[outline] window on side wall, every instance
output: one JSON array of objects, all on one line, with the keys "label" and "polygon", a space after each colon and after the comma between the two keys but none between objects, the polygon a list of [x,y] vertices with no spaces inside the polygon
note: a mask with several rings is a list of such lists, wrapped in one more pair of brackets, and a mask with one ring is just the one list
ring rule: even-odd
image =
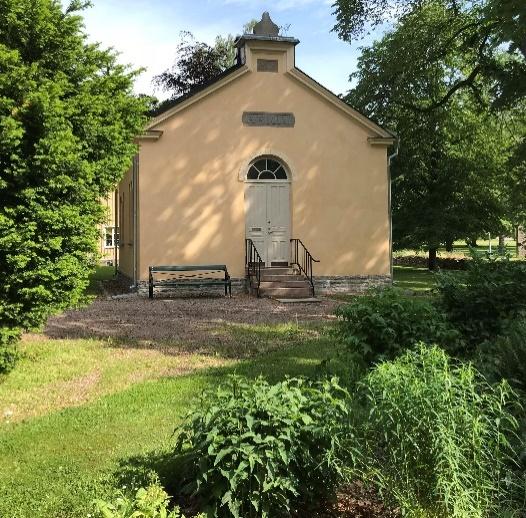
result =
[{"label": "window on side wall", "polygon": [[105,227],[104,248],[107,249],[111,249],[115,247],[118,243],[118,233],[116,227],[108,226]]}]

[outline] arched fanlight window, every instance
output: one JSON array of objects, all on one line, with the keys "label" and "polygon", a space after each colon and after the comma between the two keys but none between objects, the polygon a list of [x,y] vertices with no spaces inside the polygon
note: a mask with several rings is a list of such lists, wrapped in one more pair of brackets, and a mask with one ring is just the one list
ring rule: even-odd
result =
[{"label": "arched fanlight window", "polygon": [[275,159],[271,158],[262,158],[255,161],[250,167],[247,176],[247,180],[287,180],[288,178],[284,165]]}]

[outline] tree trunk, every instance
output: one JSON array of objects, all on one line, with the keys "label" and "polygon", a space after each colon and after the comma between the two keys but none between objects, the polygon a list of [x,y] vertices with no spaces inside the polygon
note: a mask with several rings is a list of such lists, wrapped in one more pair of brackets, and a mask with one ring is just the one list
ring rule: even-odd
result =
[{"label": "tree trunk", "polygon": [[505,236],[503,235],[499,235],[498,242],[499,255],[501,255],[501,256],[505,254]]},{"label": "tree trunk", "polygon": [[453,242],[452,240],[448,240],[447,242],[446,240],[445,248],[447,252],[453,252]]},{"label": "tree trunk", "polygon": [[437,248],[429,248],[428,263],[428,269],[431,270],[435,270],[437,266]]}]

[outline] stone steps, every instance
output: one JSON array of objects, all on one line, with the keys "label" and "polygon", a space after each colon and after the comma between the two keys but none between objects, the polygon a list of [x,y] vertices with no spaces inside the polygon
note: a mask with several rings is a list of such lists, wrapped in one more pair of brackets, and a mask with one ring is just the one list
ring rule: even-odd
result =
[{"label": "stone steps", "polygon": [[276,267],[271,268],[261,268],[260,296],[265,297],[288,299],[303,299],[312,297],[312,292],[310,284],[307,279],[294,268]]},{"label": "stone steps", "polygon": [[279,279],[275,280],[275,278],[272,280],[262,279],[260,283],[260,289],[281,288],[302,288],[309,284],[306,280],[301,278],[292,279]]},{"label": "stone steps", "polygon": [[298,298],[301,299],[310,297],[312,295],[310,287],[307,282],[306,285],[302,287],[288,287],[260,288],[260,295],[263,297],[279,298],[288,299],[294,299]]},{"label": "stone steps", "polygon": [[277,275],[265,274],[261,276],[261,282],[294,282],[301,281],[305,280],[303,276],[297,275],[296,274],[292,275]]}]

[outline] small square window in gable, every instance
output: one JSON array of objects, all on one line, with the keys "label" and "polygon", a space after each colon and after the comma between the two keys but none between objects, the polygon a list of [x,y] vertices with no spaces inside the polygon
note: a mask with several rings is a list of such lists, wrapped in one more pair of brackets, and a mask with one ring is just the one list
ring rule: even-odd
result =
[{"label": "small square window in gable", "polygon": [[277,73],[278,71],[278,60],[261,59],[257,59],[257,71],[260,72],[270,72]]}]

